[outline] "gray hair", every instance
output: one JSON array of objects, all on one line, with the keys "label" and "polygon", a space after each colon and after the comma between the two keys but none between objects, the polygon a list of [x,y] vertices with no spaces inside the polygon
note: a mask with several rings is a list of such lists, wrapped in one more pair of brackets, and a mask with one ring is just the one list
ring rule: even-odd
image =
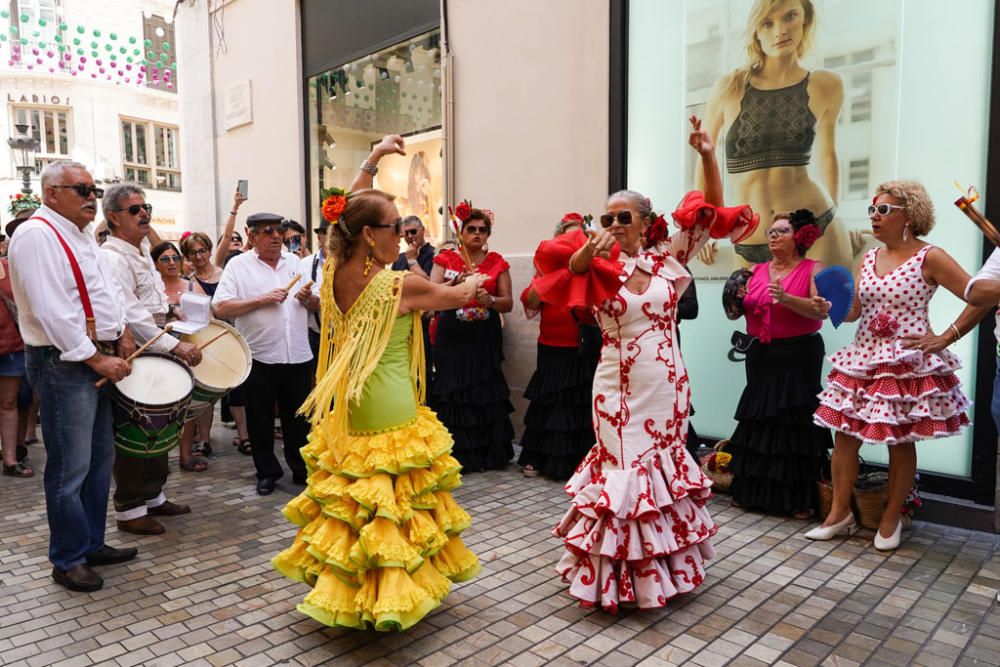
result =
[{"label": "gray hair", "polygon": [[649,198],[635,191],[625,189],[615,192],[608,197],[608,202],[615,199],[624,199],[633,207],[642,219],[650,219],[653,208]]},{"label": "gray hair", "polygon": [[81,169],[88,172],[87,167],[83,164],[75,161],[67,160],[59,160],[48,163],[43,169],[40,175],[40,184],[44,195],[45,188],[49,185],[51,181],[56,180],[66,169]]},{"label": "gray hair", "polygon": [[113,229],[114,226],[108,217],[108,212],[116,212],[122,209],[121,202],[135,193],[145,198],[145,191],[137,185],[130,183],[123,184],[116,184],[107,189],[102,200],[102,212],[106,220],[108,220],[108,226]]},{"label": "gray hair", "polygon": [[414,215],[410,215],[403,218],[401,222],[401,227],[409,225],[415,225],[422,230],[424,227],[422,221],[419,217]]}]

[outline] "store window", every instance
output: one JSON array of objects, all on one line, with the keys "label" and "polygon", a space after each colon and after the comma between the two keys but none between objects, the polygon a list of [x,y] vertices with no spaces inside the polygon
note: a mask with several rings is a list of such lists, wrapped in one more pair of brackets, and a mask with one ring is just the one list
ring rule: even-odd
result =
[{"label": "store window", "polygon": [[333,187],[347,188],[353,180],[360,164],[369,154],[373,145],[387,134],[401,134],[407,141],[407,156],[386,156],[379,165],[376,187],[394,194],[401,214],[419,216],[428,231],[427,240],[438,239],[442,234],[441,206],[443,201],[442,156],[441,68],[438,30],[433,30],[391,47],[308,78],[310,139],[309,153],[311,209],[314,223],[320,207],[320,194],[323,189]]},{"label": "store window", "polygon": [[179,140],[177,127],[136,119],[121,118],[122,157],[122,171],[126,181],[137,183],[148,188],[175,191],[181,191],[181,174],[178,154]]},{"label": "store window", "polygon": [[[830,212],[833,220],[825,233],[842,241],[822,260],[854,268],[873,243],[866,207],[878,183],[895,178],[918,177],[936,202],[938,224],[926,240],[943,247],[968,271],[981,265],[983,236],[951,206],[957,194],[952,181],[985,189],[995,6],[988,0],[967,0],[959,11],[946,4],[863,0],[812,1],[816,16],[812,37],[796,54],[804,78],[796,82],[769,80],[766,69],[748,79],[744,76],[760,56],[749,41],[763,24],[751,25],[750,14],[761,2],[732,0],[666,3],[661,0],[630,0],[623,48],[627,50],[628,97],[625,105],[627,186],[648,196],[667,213],[686,191],[697,186],[698,160],[687,144],[687,114],[702,113],[716,140],[728,204],[750,203],[767,223],[772,211],[811,207],[817,215]],[[702,307],[698,319],[685,323],[684,357],[690,373],[697,431],[726,438],[736,425],[733,416],[745,381],[743,365],[726,360],[733,329],[745,330],[745,321],[729,322],[718,305],[725,279],[744,262],[726,242],[690,262]],[[739,165],[739,155],[727,155],[727,133],[735,126],[747,95],[758,102],[778,88],[789,102],[767,113],[786,114],[789,128],[809,117],[801,110],[831,109],[840,95],[823,97],[829,83],[838,81],[843,92],[834,127],[826,126],[825,143],[819,126],[809,151],[800,151],[805,164],[784,164],[776,157],[767,166]],[[972,429],[947,441],[918,443],[920,470],[957,479],[974,478]],[[975,336],[967,336],[951,348],[964,360],[959,378],[970,396],[977,384]],[[931,325],[940,332],[958,315],[964,303],[941,289],[931,304]],[[837,329],[826,323],[821,331],[828,354],[852,340],[855,326],[846,324]],[[863,454],[869,462],[885,462],[886,448],[866,447]],[[928,48],[943,34],[962,35],[946,50]],[[750,114],[739,125],[744,140],[754,131]],[[973,419],[989,420],[988,405],[978,405]],[[759,237],[746,240],[748,245],[765,241]]]},{"label": "store window", "polygon": [[34,107],[14,106],[12,110],[12,125],[23,124],[30,126],[30,132],[40,143],[35,157],[36,173],[40,173],[44,166],[53,161],[70,158],[70,149],[72,145],[71,113],[70,109],[61,109],[49,107]]}]

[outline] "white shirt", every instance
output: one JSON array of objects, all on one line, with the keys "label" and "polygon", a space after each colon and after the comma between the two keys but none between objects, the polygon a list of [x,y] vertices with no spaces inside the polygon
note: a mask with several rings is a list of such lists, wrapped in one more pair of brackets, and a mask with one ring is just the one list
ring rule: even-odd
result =
[{"label": "white shirt", "polygon": [[[323,268],[326,258],[324,252],[320,252],[308,256],[302,260],[305,268],[304,273],[304,277],[314,281],[312,288],[312,294],[319,295],[323,276]],[[308,328],[316,333],[320,333],[320,311],[310,311],[308,317]],[[313,273],[315,263],[315,278],[313,278]]]},{"label": "white shirt", "polygon": [[[140,342],[147,342],[159,334],[161,330],[156,324],[153,315],[167,313],[169,307],[162,279],[155,267],[150,256],[141,249],[119,238],[109,236],[101,249],[122,289],[127,322]],[[175,348],[179,340],[170,336],[162,336],[150,348],[154,350],[167,353]]]},{"label": "white shirt", "polygon": [[[54,346],[61,351],[60,359],[69,362],[83,361],[93,356],[97,350],[86,331],[86,321],[78,288],[66,253],[52,230],[40,220],[30,220],[20,226],[10,244],[9,253],[13,292],[19,311],[19,328],[25,343],[31,346]],[[113,341],[121,336],[125,327],[124,299],[121,288],[90,230],[85,228],[82,232],[76,225],[46,206],[41,206],[33,215],[50,221],[64,239],[78,262],[93,309],[98,341]]]},{"label": "white shirt", "polygon": [[294,296],[308,278],[310,266],[305,265],[301,259],[283,250],[276,269],[261,260],[256,251],[247,252],[231,259],[225,268],[213,298],[214,306],[226,301],[255,298],[276,288],[286,288],[296,275],[302,278],[291,288],[289,297],[281,304],[267,305],[235,318],[235,326],[248,343],[254,360],[270,364],[288,364],[308,362],[313,358],[308,342],[307,327],[307,311]]},{"label": "white shirt", "polygon": [[[969,280],[964,295],[967,300],[970,291],[974,282],[984,279],[996,280],[1000,281],[1000,249],[994,249],[985,263],[978,273]],[[996,326],[993,332],[1000,342],[1000,310],[998,310],[996,316]]]}]

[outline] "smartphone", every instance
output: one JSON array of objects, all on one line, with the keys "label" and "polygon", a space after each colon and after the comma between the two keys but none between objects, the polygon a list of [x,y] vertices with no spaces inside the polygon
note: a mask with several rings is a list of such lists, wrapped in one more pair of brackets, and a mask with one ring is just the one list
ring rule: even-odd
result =
[{"label": "smartphone", "polygon": [[238,182],[238,191],[243,199],[248,199],[248,181],[245,179],[240,179]]}]

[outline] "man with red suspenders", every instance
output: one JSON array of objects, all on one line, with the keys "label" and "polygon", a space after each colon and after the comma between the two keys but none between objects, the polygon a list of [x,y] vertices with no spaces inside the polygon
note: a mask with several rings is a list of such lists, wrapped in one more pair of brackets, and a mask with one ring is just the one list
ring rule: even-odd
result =
[{"label": "man with red suspenders", "polygon": [[53,580],[71,590],[92,591],[102,587],[104,581],[90,566],[118,563],[135,557],[137,549],[116,549],[104,543],[114,446],[110,384],[99,389],[94,384],[104,376],[114,383],[131,373],[126,358],[136,347],[127,327],[120,287],[87,227],[97,216],[97,200],[103,193],[83,165],[65,160],[49,164],[41,173],[42,205],[28,221],[21,225],[9,251],[13,290],[20,317],[19,326],[26,345],[27,376],[41,399],[41,425],[47,456],[44,479]]}]

